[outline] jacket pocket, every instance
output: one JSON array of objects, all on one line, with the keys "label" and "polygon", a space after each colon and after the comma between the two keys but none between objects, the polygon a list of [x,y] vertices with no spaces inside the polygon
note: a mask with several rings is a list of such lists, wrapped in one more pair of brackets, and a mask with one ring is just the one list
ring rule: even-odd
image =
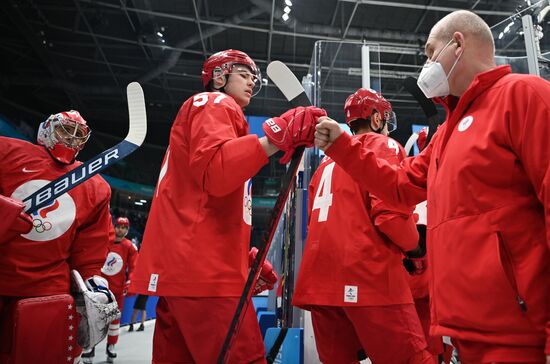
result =
[{"label": "jacket pocket", "polygon": [[519,285],[514,283],[514,268],[500,243],[495,227],[486,228],[492,226],[485,215],[475,215],[449,221],[428,230],[429,238],[428,249],[431,274],[433,283],[430,287],[431,297],[432,317],[437,325],[446,328],[479,334],[488,335],[495,333],[506,333],[514,331],[523,333],[533,329],[518,305]]},{"label": "jacket pocket", "polygon": [[525,301],[520,294],[516,278],[516,275],[512,258],[512,256],[504,240],[501,232],[497,230],[496,235],[498,243],[498,252],[499,260],[508,281],[513,291],[514,291],[516,300],[522,312],[527,312],[527,306]]}]

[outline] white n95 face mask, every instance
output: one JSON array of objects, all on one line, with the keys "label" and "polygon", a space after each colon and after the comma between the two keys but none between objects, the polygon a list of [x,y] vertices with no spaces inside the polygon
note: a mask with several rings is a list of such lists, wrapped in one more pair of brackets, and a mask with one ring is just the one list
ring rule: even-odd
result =
[{"label": "white n95 face mask", "polygon": [[418,78],[417,84],[418,86],[427,98],[444,97],[449,95],[450,91],[450,87],[448,81],[448,79],[462,55],[462,52],[454,63],[448,75],[445,72],[441,64],[437,61],[445,49],[450,45],[453,40],[451,39],[441,51],[434,62],[430,62],[425,64]]}]

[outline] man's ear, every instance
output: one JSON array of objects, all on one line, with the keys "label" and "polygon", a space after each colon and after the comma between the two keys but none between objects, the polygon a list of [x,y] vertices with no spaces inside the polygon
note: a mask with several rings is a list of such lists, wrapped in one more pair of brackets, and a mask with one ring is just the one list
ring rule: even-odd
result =
[{"label": "man's ear", "polygon": [[217,77],[212,79],[212,84],[214,89],[218,90],[226,85],[226,81],[227,77],[226,75],[221,75],[223,76]]},{"label": "man's ear", "polygon": [[371,114],[370,122],[370,126],[372,130],[377,130],[380,128],[381,122],[381,117],[379,112],[374,112],[376,113]]},{"label": "man's ear", "polygon": [[456,54],[457,56],[464,51],[465,41],[465,39],[463,33],[459,32],[455,32],[453,35],[453,39],[454,39],[457,45],[455,52],[455,56]]}]

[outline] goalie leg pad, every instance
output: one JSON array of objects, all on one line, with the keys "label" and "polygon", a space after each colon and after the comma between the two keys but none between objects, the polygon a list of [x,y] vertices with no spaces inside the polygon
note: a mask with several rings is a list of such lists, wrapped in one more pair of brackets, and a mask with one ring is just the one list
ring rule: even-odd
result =
[{"label": "goalie leg pad", "polygon": [[23,299],[0,298],[4,303],[4,308],[0,315],[1,328],[0,332],[1,352],[0,362],[8,362],[12,364],[37,363],[73,363],[74,359],[80,355],[81,348],[76,344],[76,333],[79,319],[75,307],[73,297],[67,294]]}]

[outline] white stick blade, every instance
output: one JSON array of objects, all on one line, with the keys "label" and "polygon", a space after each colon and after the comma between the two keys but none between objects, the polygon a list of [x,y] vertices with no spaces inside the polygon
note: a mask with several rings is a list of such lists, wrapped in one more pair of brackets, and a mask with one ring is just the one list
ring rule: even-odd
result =
[{"label": "white stick blade", "polygon": [[302,85],[291,70],[281,61],[272,61],[267,67],[267,73],[270,78],[288,100],[292,100],[302,93],[304,89]]},{"label": "white stick blade", "polygon": [[404,149],[407,156],[409,155],[409,153],[413,147],[419,136],[418,133],[413,133],[409,138],[406,143]]},{"label": "white stick blade", "polygon": [[142,88],[138,82],[133,82],[127,85],[127,92],[129,116],[129,131],[125,140],[139,146],[143,143],[147,132],[147,121],[145,104],[143,91]]}]

